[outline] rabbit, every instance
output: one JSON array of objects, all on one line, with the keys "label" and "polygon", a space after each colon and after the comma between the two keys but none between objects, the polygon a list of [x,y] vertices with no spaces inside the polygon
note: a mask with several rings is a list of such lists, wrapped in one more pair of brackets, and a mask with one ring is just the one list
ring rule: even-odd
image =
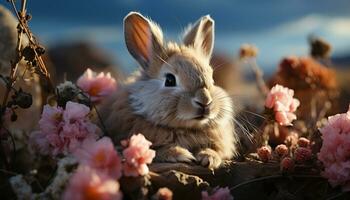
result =
[{"label": "rabbit", "polygon": [[105,122],[109,132],[114,134],[116,140],[124,139],[132,134],[141,133],[152,142],[152,148],[156,150],[155,162],[180,162],[191,163],[195,162],[211,169],[219,167],[223,160],[234,158],[238,153],[238,139],[233,122],[234,116],[233,103],[229,95],[221,88],[215,85],[213,79],[213,68],[209,65],[214,43],[214,20],[208,15],[202,17],[184,33],[183,44],[179,44],[172,42],[164,43],[161,29],[156,23],[136,12],[130,12],[124,19],[124,30],[126,46],[129,52],[141,66],[140,70],[130,78],[116,93],[106,108],[108,112]]}]

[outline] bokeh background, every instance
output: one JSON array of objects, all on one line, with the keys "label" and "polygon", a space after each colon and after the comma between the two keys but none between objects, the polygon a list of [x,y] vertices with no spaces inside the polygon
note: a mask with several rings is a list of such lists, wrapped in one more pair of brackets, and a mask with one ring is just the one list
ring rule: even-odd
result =
[{"label": "bokeh background", "polygon": [[[260,48],[258,62],[267,74],[271,73],[277,66],[282,56],[293,55],[307,55],[309,50],[307,38],[311,34],[323,37],[333,45],[333,59],[342,62],[350,59],[350,0],[319,0],[315,1],[309,0],[271,0],[267,1],[255,0],[174,0],[170,1],[154,0],[91,0],[87,1],[69,0],[43,1],[33,0],[28,2],[28,10],[34,16],[30,25],[33,31],[44,45],[54,50],[71,45],[82,43],[100,47],[113,63],[121,68],[126,72],[132,71],[137,65],[125,48],[122,24],[124,16],[131,11],[138,11],[159,23],[165,33],[166,38],[173,40],[179,40],[181,33],[188,23],[196,21],[202,15],[209,14],[216,20],[216,29],[215,50],[227,56],[235,56],[241,43],[251,43]],[[0,3],[8,7],[8,3],[4,0]],[[62,55],[69,56],[69,50]]]}]

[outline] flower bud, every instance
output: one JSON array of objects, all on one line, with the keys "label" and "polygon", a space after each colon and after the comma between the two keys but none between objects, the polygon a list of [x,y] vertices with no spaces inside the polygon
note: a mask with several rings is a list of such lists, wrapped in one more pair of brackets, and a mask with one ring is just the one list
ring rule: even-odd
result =
[{"label": "flower bud", "polygon": [[278,145],[275,149],[276,154],[280,157],[282,158],[283,157],[287,156],[289,152],[289,151],[288,147],[284,144],[279,144],[281,145]]},{"label": "flower bud", "polygon": [[266,162],[268,162],[271,158],[271,149],[267,146],[264,146],[260,147],[257,151],[257,153],[261,161]]},{"label": "flower bud", "polygon": [[312,156],[312,153],[310,149],[303,147],[299,147],[295,150],[294,155],[294,157],[296,161],[300,163],[304,163],[306,161],[310,160]]}]

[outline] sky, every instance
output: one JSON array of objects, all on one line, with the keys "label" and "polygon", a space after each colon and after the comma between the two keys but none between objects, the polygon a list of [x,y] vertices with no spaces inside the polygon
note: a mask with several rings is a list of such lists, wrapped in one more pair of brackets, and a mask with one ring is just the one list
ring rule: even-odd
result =
[{"label": "sky", "polygon": [[[275,67],[283,56],[292,55],[306,55],[308,51],[307,37],[311,34],[321,36],[332,44],[334,49],[334,56],[350,55],[350,0],[344,0],[206,0],[103,0],[91,0],[87,1],[73,0],[35,0],[27,0],[29,12],[34,16],[30,26],[39,39],[47,46],[84,40],[93,42],[108,50],[125,69],[130,69],[137,64],[126,50],[122,27],[123,18],[129,11],[138,11],[160,24],[167,39],[178,41],[183,30],[189,23],[194,22],[201,16],[208,14],[215,20],[215,50],[231,56],[236,55],[240,44],[249,43],[256,45],[259,49],[258,61],[263,68],[268,69]],[[6,4],[5,0],[0,4]]]}]

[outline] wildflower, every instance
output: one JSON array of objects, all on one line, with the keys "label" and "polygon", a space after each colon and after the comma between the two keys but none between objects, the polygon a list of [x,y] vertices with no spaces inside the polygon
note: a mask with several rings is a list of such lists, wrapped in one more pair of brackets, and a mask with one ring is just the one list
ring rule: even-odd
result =
[{"label": "wildflower", "polygon": [[310,143],[311,142],[307,139],[303,137],[301,137],[298,139],[298,143],[299,147],[308,147]]},{"label": "wildflower", "polygon": [[350,191],[350,163],[349,159],[350,155],[350,108],[349,111],[346,113],[339,114],[329,117],[327,123],[324,127],[320,129],[321,135],[323,141],[321,149],[318,155],[318,159],[323,163],[324,167],[324,171],[321,173],[323,177],[327,178],[332,186],[336,186],[340,185],[346,191]]},{"label": "wildflower", "polygon": [[116,90],[116,81],[115,79],[111,77],[110,73],[105,74],[102,72],[98,74],[90,69],[88,68],[85,72],[77,81],[77,85],[85,92],[90,96],[92,102],[100,102],[103,98],[108,96]]},{"label": "wildflower", "polygon": [[[313,86],[317,86],[317,88],[328,90],[332,90],[337,88],[336,74],[335,71],[323,65],[316,60],[310,57],[306,57],[288,56],[290,57],[283,58],[279,65],[279,68],[276,74],[272,77],[271,84],[280,84],[298,91],[313,89],[314,90]],[[310,93],[305,95],[310,98]]]},{"label": "wildflower", "polygon": [[299,105],[300,105],[300,103],[298,99],[293,98],[294,92],[293,90],[282,86],[277,84],[273,87],[272,88],[268,94],[266,99],[265,104],[266,107],[274,110],[275,114],[275,120],[281,125],[292,125],[291,122],[296,119],[296,115],[294,113]]},{"label": "wildflower", "polygon": [[295,150],[294,155],[294,157],[296,161],[300,163],[304,163],[306,161],[310,160],[312,156],[312,153],[310,149],[303,147],[299,147]]},{"label": "wildflower", "polygon": [[290,172],[294,170],[294,166],[295,166],[293,159],[289,157],[285,157],[285,159],[284,157],[280,163],[280,167],[281,171],[286,171]]},{"label": "wildflower", "polygon": [[68,102],[66,105],[66,109],[64,110],[60,107],[45,105],[43,111],[39,124],[40,130],[32,133],[30,137],[30,142],[35,149],[39,150],[39,152],[45,155],[51,154],[51,155],[55,156],[59,154],[66,154],[71,153],[77,149],[82,143],[86,139],[96,139],[99,131],[98,127],[90,121],[89,116],[90,110],[87,106],[80,104],[72,102]]},{"label": "wildflower", "polygon": [[122,199],[122,194],[119,189],[119,184],[116,180],[85,166],[82,166],[77,169],[76,173],[72,176],[66,189],[63,196],[63,200],[72,200],[70,199],[79,200],[92,200],[96,199],[111,200],[118,200]]},{"label": "wildflower", "polygon": [[281,145],[278,145],[275,149],[276,154],[280,157],[282,158],[283,157],[287,156],[289,152],[289,151],[288,147],[284,144],[279,144]]},{"label": "wildflower", "polygon": [[111,139],[107,137],[104,137],[97,141],[93,140],[85,140],[83,143],[81,148],[77,149],[74,153],[75,157],[76,157],[80,164],[86,165],[101,172],[103,172],[113,178],[118,179],[121,177],[121,160],[118,154],[115,149]]},{"label": "wildflower", "polygon": [[331,53],[332,48],[331,44],[326,41],[323,39],[319,37],[311,36],[309,39],[309,43],[311,48],[310,50],[310,54],[315,58],[329,58]]},{"label": "wildflower", "polygon": [[268,162],[271,158],[271,149],[267,146],[264,146],[260,147],[257,151],[257,153],[261,161],[266,162]]},{"label": "wildflower", "polygon": [[239,55],[241,59],[249,58],[253,58],[257,56],[258,52],[258,48],[256,46],[248,44],[242,44],[240,48]]},{"label": "wildflower", "polygon": [[173,196],[173,194],[171,190],[165,187],[163,188],[159,188],[157,192],[153,197],[154,200],[172,200]]},{"label": "wildflower", "polygon": [[233,198],[228,187],[224,187],[226,188],[215,188],[212,194],[210,196],[207,191],[202,191],[201,196],[202,194],[202,200],[233,200]]},{"label": "wildflower", "polygon": [[148,148],[150,147],[152,143],[145,138],[142,134],[136,134],[138,135],[134,135],[130,138],[129,143],[127,148],[123,150],[123,155],[125,159],[125,162],[123,166],[123,171],[125,176],[134,176],[145,175],[147,174],[149,170],[147,164],[150,164],[155,156],[155,151]]}]

